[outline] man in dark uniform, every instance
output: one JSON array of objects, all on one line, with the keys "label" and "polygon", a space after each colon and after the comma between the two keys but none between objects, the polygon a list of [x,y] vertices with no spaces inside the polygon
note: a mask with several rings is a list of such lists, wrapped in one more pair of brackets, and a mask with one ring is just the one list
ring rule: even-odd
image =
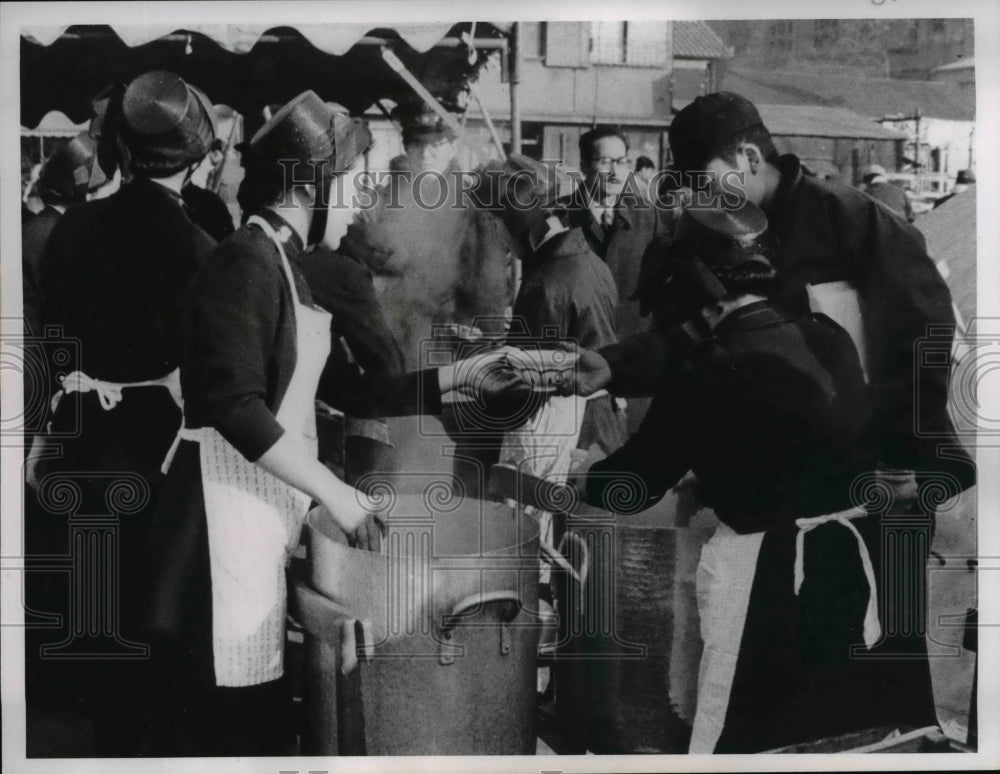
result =
[{"label": "man in dark uniform", "polygon": [[915,216],[911,204],[904,190],[888,181],[885,168],[878,164],[871,164],[863,170],[863,190],[874,199],[884,204],[909,222],[913,223]]},{"label": "man in dark uniform", "polygon": [[587,501],[604,508],[626,472],[642,481],[626,511],[639,510],[658,500],[689,468],[695,470],[704,501],[714,509],[721,523],[702,553],[696,578],[704,646],[690,753],[750,753],[885,725],[916,729],[937,723],[923,630],[897,630],[899,587],[911,594],[924,575],[917,540],[906,546],[894,511],[857,507],[858,482],[870,482],[879,453],[870,425],[871,408],[858,355],[850,335],[824,314],[795,314],[770,300],[780,278],[761,250],[742,245],[765,223],[760,210],[748,204],[741,212],[692,210],[685,222],[701,218],[698,232],[685,231],[671,247],[659,277],[646,282],[643,295],[661,325],[688,321],[707,334],[686,356],[655,398],[643,425],[624,447],[591,467],[582,486]]},{"label": "man in dark uniform", "polygon": [[[151,676],[143,669],[143,639],[135,627],[142,607],[142,589],[148,562],[147,529],[150,503],[154,502],[163,479],[159,469],[180,425],[181,413],[177,400],[181,299],[192,277],[214,247],[214,241],[191,221],[179,194],[183,182],[207,151],[215,135],[210,105],[204,95],[170,72],[151,72],[140,76],[109,98],[110,121],[127,157],[122,160],[132,179],[111,196],[70,209],[53,228],[41,259],[42,324],[61,327],[63,335],[80,343],[70,362],[53,362],[50,373],[67,373],[52,419],[53,434],[63,437],[61,457],[49,463],[45,469],[71,477],[81,488],[80,514],[107,514],[110,483],[122,476],[145,506],[119,520],[111,561],[117,563],[117,616],[111,617],[114,632],[108,636],[106,660],[77,662],[88,665],[70,676],[70,703],[79,701],[94,719],[98,755],[135,755],[143,752],[148,705],[142,702],[143,682]],[[89,608],[98,602],[86,599],[83,608],[71,608],[71,615],[97,618],[100,611]],[[67,621],[68,632],[53,631],[52,641],[72,643],[76,622]],[[89,555],[74,555],[75,564],[84,568],[97,561]],[[43,484],[41,505],[48,504]]]},{"label": "man in dark uniform", "polygon": [[[809,308],[809,296],[826,283],[842,283],[855,289],[863,315],[863,336],[881,465],[920,473],[926,478],[941,476],[946,490],[954,495],[975,483],[974,465],[958,443],[947,411],[950,353],[955,324],[949,290],[928,255],[921,233],[856,189],[804,176],[797,156],[779,156],[754,104],[738,95],[724,92],[698,98],[676,116],[670,128],[670,142],[677,170],[686,174],[705,170],[723,176],[730,197],[734,192],[763,208],[770,224],[767,237],[784,284],[780,302],[796,312]],[[585,395],[604,387],[618,395],[653,394],[664,375],[670,373],[690,345],[690,337],[678,328],[666,333],[650,332],[622,341],[616,346],[583,356],[571,388]],[[928,366],[936,357],[941,367]]]}]

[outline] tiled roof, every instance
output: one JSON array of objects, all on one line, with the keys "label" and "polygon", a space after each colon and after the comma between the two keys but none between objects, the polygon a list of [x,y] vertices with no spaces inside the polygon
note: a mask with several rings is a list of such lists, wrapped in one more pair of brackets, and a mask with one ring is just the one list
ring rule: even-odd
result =
[{"label": "tiled roof", "polygon": [[759,104],[814,105],[847,108],[863,116],[877,118],[897,114],[910,114],[918,108],[923,116],[945,119],[972,121],[975,117],[975,100],[948,83],[938,82],[805,74],[737,69],[731,69],[723,74],[721,89],[738,93]]},{"label": "tiled roof", "polygon": [[766,127],[773,135],[886,140],[905,139],[905,135],[885,128],[869,118],[864,117],[845,108],[809,105],[778,105],[756,104]]},{"label": "tiled roof", "polygon": [[683,58],[710,59],[726,59],[732,57],[732,52],[706,22],[700,21],[674,21],[673,26],[673,56]]}]

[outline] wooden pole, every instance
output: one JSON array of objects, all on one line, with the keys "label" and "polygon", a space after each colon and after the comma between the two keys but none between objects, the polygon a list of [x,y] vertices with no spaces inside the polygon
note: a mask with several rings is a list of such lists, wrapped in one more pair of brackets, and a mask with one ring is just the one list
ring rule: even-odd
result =
[{"label": "wooden pole", "polygon": [[522,147],[522,130],[519,99],[519,85],[521,78],[521,69],[520,22],[513,22],[510,40],[509,67],[509,76],[511,119],[511,142],[510,149],[511,153],[521,153]]}]

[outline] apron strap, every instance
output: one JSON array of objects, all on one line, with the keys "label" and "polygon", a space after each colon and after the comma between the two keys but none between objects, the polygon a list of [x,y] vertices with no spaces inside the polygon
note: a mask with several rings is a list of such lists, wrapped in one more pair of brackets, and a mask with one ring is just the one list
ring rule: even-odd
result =
[{"label": "apron strap", "polygon": [[864,640],[869,651],[881,637],[882,631],[878,614],[877,587],[871,558],[866,544],[851,520],[857,518],[868,516],[866,511],[859,509],[850,510],[808,518],[799,518],[795,522],[799,529],[796,538],[796,548],[794,570],[794,585],[795,595],[799,594],[804,578],[804,535],[821,524],[836,522],[848,529],[856,539],[862,565],[869,587],[869,598],[864,621]]},{"label": "apron strap", "polygon": [[271,225],[265,220],[259,216],[254,215],[247,219],[247,224],[257,225],[274,244],[278,250],[287,279],[290,285],[291,291],[295,304],[299,306],[302,305],[288,258],[284,249],[282,241]]},{"label": "apron strap", "polygon": [[64,394],[77,392],[84,393],[93,391],[97,392],[102,408],[110,410],[116,407],[121,401],[123,388],[158,386],[166,387],[171,397],[178,406],[182,409],[179,369],[175,369],[159,379],[122,383],[95,379],[81,371],[72,372],[61,379],[63,389],[56,393],[52,400],[52,409],[55,410]]}]

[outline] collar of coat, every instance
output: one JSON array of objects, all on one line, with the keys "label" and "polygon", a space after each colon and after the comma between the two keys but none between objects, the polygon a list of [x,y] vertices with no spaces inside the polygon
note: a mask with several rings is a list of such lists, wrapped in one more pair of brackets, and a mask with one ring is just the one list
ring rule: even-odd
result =
[{"label": "collar of coat", "polygon": [[297,257],[304,252],[304,244],[300,236],[285,219],[271,209],[261,208],[253,214],[265,220],[275,231],[285,251],[289,258]]},{"label": "collar of coat", "polygon": [[[591,209],[592,201],[585,188],[581,185],[568,197],[562,200],[562,207],[565,211],[572,225],[583,227],[604,238],[604,228],[595,218]],[[626,228],[631,228],[634,216],[633,209],[621,196],[614,206],[615,216],[616,221],[621,221]]]},{"label": "collar of coat", "polygon": [[771,301],[763,300],[753,302],[732,311],[717,325],[714,331],[714,338],[729,332],[743,330],[754,330],[787,322],[795,318],[795,316],[773,305]]},{"label": "collar of coat", "polygon": [[804,176],[799,158],[792,154],[786,154],[779,157],[777,166],[780,173],[780,180],[776,191],[767,213],[770,232],[775,232],[775,226],[785,217],[795,200],[795,193],[801,185]]}]

